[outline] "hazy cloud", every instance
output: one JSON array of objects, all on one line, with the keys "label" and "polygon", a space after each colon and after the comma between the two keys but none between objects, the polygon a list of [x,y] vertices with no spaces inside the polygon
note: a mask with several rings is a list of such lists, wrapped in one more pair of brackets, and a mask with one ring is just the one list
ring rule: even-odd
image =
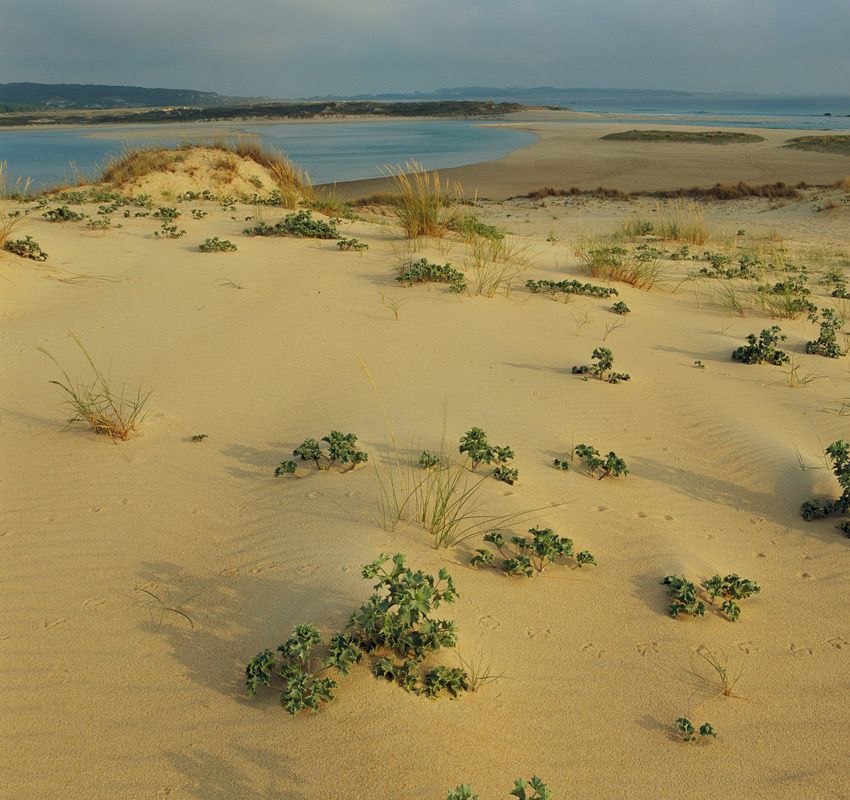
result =
[{"label": "hazy cloud", "polygon": [[847,0],[596,0],[365,0],[356,3],[330,0],[5,0],[0,5],[0,81],[117,83],[212,90],[230,94],[284,96],[418,90],[464,85],[535,85],[850,94],[850,7]]}]

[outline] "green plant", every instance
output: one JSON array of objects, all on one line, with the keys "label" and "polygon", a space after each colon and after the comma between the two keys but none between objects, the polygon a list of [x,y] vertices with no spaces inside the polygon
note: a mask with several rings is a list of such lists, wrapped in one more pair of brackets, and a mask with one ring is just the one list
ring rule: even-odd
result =
[{"label": "green plant", "polygon": [[[564,471],[569,470],[574,457],[582,458],[589,476],[596,477],[600,480],[608,476],[617,477],[628,475],[629,470],[624,460],[618,457],[615,452],[611,451],[603,459],[597,449],[589,445],[579,444],[573,450],[569,457],[563,459],[555,458],[554,463],[555,467]],[[601,474],[597,475],[601,470]]]},{"label": "green plant", "polygon": [[612,310],[615,314],[620,315],[626,315],[631,313],[631,309],[627,306],[625,302],[621,301],[616,301],[612,306]]},{"label": "green plant", "polygon": [[699,736],[699,741],[706,741],[710,738],[715,738],[717,734],[712,725],[708,723],[703,723],[697,731],[691,721],[685,717],[680,717],[675,720],[674,729],[677,736],[682,742],[693,743],[697,741]]},{"label": "green plant", "polygon": [[[352,433],[344,433],[334,430],[329,434],[321,438],[321,442],[311,438],[306,439],[293,451],[293,455],[297,456],[306,461],[313,460],[318,470],[327,470],[337,466],[342,467],[348,465],[348,470],[352,469],[358,464],[368,462],[368,454],[357,447],[357,436]],[[284,461],[275,471],[276,476],[295,473],[295,463],[291,461]],[[327,444],[326,448],[322,448],[322,442]]]},{"label": "green plant", "polygon": [[806,353],[819,355],[829,358],[838,358],[845,354],[837,341],[836,335],[845,324],[845,320],[838,315],[835,310],[828,308],[823,308],[819,315],[815,310],[809,314],[809,321],[820,325],[820,332],[817,340],[807,342],[805,349]]},{"label": "green plant", "polygon": [[468,455],[471,461],[473,472],[482,463],[495,465],[491,473],[494,478],[512,485],[518,478],[518,470],[507,465],[516,455],[510,446],[498,446],[490,444],[484,431],[477,427],[473,427],[462,436],[459,442],[458,449],[459,453]]},{"label": "green plant", "polygon": [[790,359],[789,355],[776,347],[777,343],[784,341],[788,338],[782,333],[779,326],[775,325],[768,329],[763,329],[758,336],[752,333],[747,336],[747,345],[736,348],[732,354],[733,360],[748,364],[759,364],[766,363],[777,365],[788,363]]},{"label": "green plant", "polygon": [[[61,388],[66,397],[66,403],[70,408],[72,413],[68,425],[80,422],[88,424],[95,433],[109,436],[111,440],[126,440],[143,420],[145,415],[145,408],[151,392],[138,389],[134,396],[128,396],[125,392],[125,386],[118,392],[113,388],[109,380],[96,366],[91,356],[76,336],[71,334],[74,341],[83,353],[93,372],[93,378],[87,382],[74,383],[67,372],[63,369],[64,381],[49,381]],[[39,349],[59,366],[57,360],[45,350]]]},{"label": "green plant", "polygon": [[195,443],[201,442],[208,438],[208,434],[196,434],[191,436],[191,441]]},{"label": "green plant", "polygon": [[423,450],[418,459],[419,466],[425,469],[432,469],[441,465],[442,461],[442,457],[438,454],[434,454],[427,450]]},{"label": "green plant", "polygon": [[[535,572],[543,572],[547,565],[555,563],[560,559],[572,559],[576,569],[596,562],[595,557],[587,551],[575,553],[573,540],[565,537],[560,537],[550,528],[535,528],[528,529],[532,538],[516,536],[510,537],[510,545],[501,531],[496,530],[488,532],[484,537],[485,542],[494,546],[502,558],[500,567],[507,575],[532,577]],[[476,550],[470,562],[471,566],[493,566],[495,561],[495,555],[491,549],[481,548]]]},{"label": "green plant", "polygon": [[[552,800],[552,794],[543,781],[538,776],[534,776],[528,781],[518,777],[515,781],[514,787],[509,794],[519,800]],[[474,793],[471,786],[467,784],[463,784],[449,791],[446,800],[479,800],[478,795]]]},{"label": "green plant", "polygon": [[260,222],[252,228],[246,228],[243,232],[248,235],[259,236],[291,236],[301,238],[312,238],[328,240],[341,238],[336,225],[337,220],[333,218],[327,221],[314,219],[311,211],[302,210],[291,214],[287,215],[279,222],[273,226]]},{"label": "green plant", "polygon": [[213,252],[232,252],[237,250],[237,246],[228,240],[223,240],[216,237],[208,238],[199,245],[199,250],[206,253]]},{"label": "green plant", "polygon": [[458,216],[456,211],[450,207],[450,197],[452,188],[449,182],[443,183],[437,171],[429,172],[417,161],[409,161],[405,165],[385,166],[384,171],[392,179],[397,193],[392,199],[392,209],[401,228],[409,239],[415,239],[421,236],[442,238],[452,225],[456,224]]},{"label": "green plant", "polygon": [[200,220],[206,217],[208,212],[204,210],[200,209],[192,209],[191,212],[192,217],[196,220]]},{"label": "green plant", "polygon": [[821,503],[815,500],[805,502],[801,507],[801,516],[808,521],[825,517],[835,513],[847,513],[850,508],[850,445],[842,440],[837,440],[829,445],[824,452],[831,462],[833,471],[843,491],[839,498]]},{"label": "green plant", "polygon": [[362,251],[368,249],[368,244],[355,238],[340,238],[337,242],[337,246],[340,251]]},{"label": "green plant", "polygon": [[423,258],[416,261],[405,261],[398,268],[397,281],[406,286],[410,286],[416,283],[433,282],[449,284],[449,291],[453,293],[461,293],[467,290],[465,275],[450,264],[437,265]]},{"label": "green plant", "polygon": [[73,211],[66,205],[50,209],[45,212],[42,216],[49,221],[54,223],[59,222],[78,221],[85,218],[85,214]]},{"label": "green plant", "polygon": [[527,289],[533,293],[547,294],[555,296],[580,294],[605,298],[618,295],[618,291],[612,287],[605,287],[573,280],[552,281],[546,280],[536,280],[528,279],[525,285]]},{"label": "green plant", "polygon": [[700,360],[695,360],[693,364],[694,367],[700,369],[705,369],[705,364]]},{"label": "green plant", "polygon": [[612,351],[608,348],[604,347],[595,348],[592,354],[592,360],[596,362],[590,365],[578,365],[572,367],[572,373],[587,376],[589,375],[599,380],[614,384],[624,381],[630,380],[630,374],[614,372],[612,369],[614,358]]},{"label": "green plant", "polygon": [[714,653],[704,648],[697,649],[697,655],[711,667],[717,677],[717,683],[721,694],[728,697],[734,696],[734,687],[740,679],[743,673],[743,667],[739,666],[736,670],[730,670],[728,656],[722,651]]},{"label": "green plant", "polygon": [[3,250],[10,252],[23,258],[28,258],[33,260],[42,262],[47,260],[48,256],[31,236],[27,235],[24,239],[12,240],[3,242]]},{"label": "green plant", "polygon": [[667,593],[673,602],[669,608],[670,615],[675,618],[682,614],[698,617],[703,617],[707,608],[704,597],[708,598],[713,607],[717,598],[723,599],[720,611],[727,620],[734,622],[739,619],[741,610],[737,600],[743,600],[760,591],[760,586],[755,582],[734,573],[721,577],[718,573],[699,585],[704,591],[702,596],[695,585],[680,575],[668,575],[660,583],[668,586]]},{"label": "green plant", "polygon": [[186,231],[182,229],[178,229],[177,226],[164,220],[161,224],[161,230],[154,232],[153,237],[159,239],[177,239],[185,235]]},{"label": "green plant", "polygon": [[[108,217],[104,217],[100,219],[90,219],[86,224],[86,229],[91,230],[109,230],[112,226],[111,219]],[[119,223],[116,227],[122,227]]]},{"label": "green plant", "polygon": [[152,215],[150,215],[165,222],[172,222],[181,216],[181,212],[175,207],[163,207],[159,207]]}]

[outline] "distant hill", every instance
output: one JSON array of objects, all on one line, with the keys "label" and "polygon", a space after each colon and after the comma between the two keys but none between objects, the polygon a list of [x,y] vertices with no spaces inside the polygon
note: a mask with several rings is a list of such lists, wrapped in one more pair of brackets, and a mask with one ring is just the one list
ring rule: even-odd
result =
[{"label": "distant hill", "polygon": [[198,106],[203,107],[229,105],[236,102],[245,102],[248,98],[231,98],[214,93],[193,90],[86,84],[47,84],[22,82],[0,84],[0,106],[9,106],[8,110],[59,109],[98,109],[178,106]]}]

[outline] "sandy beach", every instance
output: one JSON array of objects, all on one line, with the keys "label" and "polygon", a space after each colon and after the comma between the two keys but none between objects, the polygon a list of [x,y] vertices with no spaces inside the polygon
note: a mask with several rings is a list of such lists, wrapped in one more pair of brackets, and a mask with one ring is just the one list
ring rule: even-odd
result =
[{"label": "sandy beach", "polygon": [[[720,146],[599,141],[604,133],[629,127],[596,121],[574,125],[518,120],[541,140],[496,162],[444,171],[480,199],[474,213],[508,233],[513,278],[491,297],[477,294],[471,247],[455,234],[410,245],[387,210],[363,208],[339,230],[369,245],[363,252],[341,252],[332,240],[245,236],[245,225],[277,222],[292,209],[174,198],[190,186],[169,174],[132,191],[158,191],[153,205],[177,207],[181,239],[156,239],[160,220],[115,212],[107,230],[88,230],[84,221],[51,223],[33,209],[13,232],[36,239],[49,257],[42,263],[0,251],[1,452],[0,671],[4,675],[0,797],[18,800],[403,798],[443,800],[449,788],[471,782],[482,797],[502,797],[516,775],[542,775],[558,798],[655,799],[689,793],[712,799],[742,794],[775,800],[850,798],[850,592],[850,543],[833,518],[804,523],[800,503],[841,494],[823,455],[826,444],[847,437],[848,359],[805,354],[818,328],[805,318],[776,319],[757,306],[734,311],[717,300],[723,280],[700,277],[703,251],[759,254],[765,263],[805,265],[815,306],[846,310],[824,282],[829,271],[850,271],[850,194],[839,188],[809,190],[797,199],[749,199],[697,206],[709,238],[674,261],[684,241],[634,238],[659,250],[660,279],[650,291],[589,276],[581,252],[587,238],[615,233],[630,218],[658,219],[671,209],[662,200],[579,197],[506,201],[541,186],[651,190],[743,181],[830,184],[850,174],[850,158],[781,148],[794,131],[756,129],[764,143]],[[325,635],[342,629],[371,592],[359,569],[382,554],[401,552],[416,570],[450,572],[460,597],[438,614],[458,624],[457,654],[489,667],[496,680],[457,698],[425,699],[370,674],[368,658],[340,680],[336,698],[317,714],[287,715],[271,690],[246,698],[243,668],[256,652],[282,644],[297,623],[313,622]],[[535,509],[534,522],[509,528],[550,527],[596,555],[596,567],[553,566],[530,580],[468,565],[480,537],[443,550],[415,522],[389,533],[377,521],[378,479],[397,453],[413,461],[423,448],[457,454],[457,440],[473,425],[515,450],[516,484],[487,479],[480,488],[481,507],[491,516]],[[150,388],[149,414],[129,440],[118,442],[66,422],[56,361],[77,380],[90,370],[70,335],[77,336],[114,384]],[[671,618],[662,578],[675,572],[695,581],[736,572],[761,585],[734,623],[710,607],[704,618]],[[274,470],[305,439],[332,431],[355,432],[370,461],[347,473],[300,466],[296,476],[275,477]],[[614,451],[630,465],[627,477],[593,480],[578,467],[562,473],[552,463],[579,442]],[[404,287],[395,279],[400,260],[424,258],[465,271],[471,291],[454,295],[441,283]],[[780,324],[794,367],[736,363],[731,351],[771,324]],[[525,290],[526,279],[591,281],[618,289],[614,298],[571,296],[560,302]],[[604,345],[632,380],[614,385],[570,373]],[[679,716],[715,726],[717,739],[691,746],[671,736]],[[699,653],[721,653],[740,680],[727,698]],[[378,180],[338,186],[346,198],[386,190]],[[213,236],[236,243],[236,253],[201,253],[197,245]],[[459,666],[450,649],[434,656],[435,663]],[[0,200],[4,215],[34,205]],[[97,219],[98,203],[69,204]],[[615,299],[629,305],[628,317],[611,313]]]}]

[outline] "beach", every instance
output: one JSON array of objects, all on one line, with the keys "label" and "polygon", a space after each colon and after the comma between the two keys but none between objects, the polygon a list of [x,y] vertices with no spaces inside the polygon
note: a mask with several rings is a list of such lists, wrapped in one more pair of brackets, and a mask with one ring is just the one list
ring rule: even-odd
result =
[{"label": "beach", "polygon": [[[365,206],[336,227],[369,248],[343,252],[332,239],[245,235],[245,227],[276,224],[295,208],[220,201],[230,183],[206,184],[218,200],[178,199],[204,185],[204,175],[162,173],[127,189],[180,212],[181,238],[160,238],[164,224],[131,204],[111,211],[111,225],[91,231],[84,220],[50,223],[33,202],[0,201],[2,214],[28,209],[12,238],[31,235],[49,256],[43,263],[0,251],[0,366],[3,375],[0,550],[0,670],[4,677],[0,797],[12,800],[183,798],[406,798],[442,800],[457,784],[471,783],[482,797],[502,797],[516,776],[542,775],[557,797],[662,799],[688,792],[710,799],[748,793],[777,800],[849,797],[850,540],[837,527],[844,515],[804,522],[800,504],[841,495],[823,449],[847,435],[848,361],[804,352],[819,330],[804,314],[777,318],[757,304],[757,286],[803,277],[816,309],[849,310],[831,291],[830,272],[847,277],[850,261],[849,157],[782,148],[797,131],[752,128],[765,142],[724,145],[599,141],[604,133],[644,126],[592,121],[571,125],[521,119],[505,123],[530,131],[540,140],[497,161],[441,171],[442,179],[461,183],[475,216],[507,232],[503,279],[489,297],[469,243],[456,233],[410,243],[387,207]],[[459,597],[436,615],[457,622],[458,642],[428,660],[452,668],[468,662],[490,677],[477,690],[431,700],[371,674],[372,655],[353,667],[320,713],[289,716],[269,688],[247,698],[243,670],[254,654],[283,643],[298,623],[314,623],[324,636],[342,630],[373,590],[360,569],[383,554],[404,553],[413,569],[451,574]],[[516,483],[495,481],[484,464],[476,471],[478,514],[529,516],[503,526],[508,536],[548,527],[596,556],[597,565],[553,564],[529,579],[470,564],[483,534],[442,549],[416,519],[388,531],[378,501],[395,464],[413,464],[423,449],[460,459],[457,440],[474,425],[515,452]],[[73,334],[114,386],[150,390],[147,415],[124,442],[67,421],[59,379],[87,380],[92,371]],[[679,574],[696,583],[735,572],[760,584],[734,623],[710,602],[703,617],[671,617],[664,577]],[[741,182],[823,185],[791,197],[715,201],[585,195],[509,200],[546,186],[635,193]],[[352,470],[320,469],[298,460],[296,474],[274,475],[304,438],[351,431],[370,458]],[[658,280],[645,289],[588,274],[589,248],[655,248]],[[680,212],[705,227],[704,241],[638,236],[605,239],[631,220],[661,221]],[[740,364],[731,353],[770,325],[780,325],[792,364]],[[625,459],[629,475],[594,479],[577,460],[564,472],[553,465],[582,442]],[[423,258],[462,270],[468,290],[454,293],[444,283],[402,285],[398,265]],[[709,279],[706,252],[753,256],[762,271],[757,281]],[[605,346],[631,379],[614,384],[572,372]],[[611,297],[534,294],[528,281],[581,281],[617,289]],[[718,737],[692,745],[675,738],[678,717],[713,725]],[[388,190],[387,180],[338,184],[348,200]],[[714,654],[739,679],[727,697],[704,654]],[[215,236],[236,244],[236,252],[200,253],[198,245]],[[739,308],[722,299],[729,285],[750,299]],[[96,220],[99,203],[67,203]],[[244,188],[269,177],[253,166]],[[618,300],[632,311],[623,317],[611,311]]]}]

